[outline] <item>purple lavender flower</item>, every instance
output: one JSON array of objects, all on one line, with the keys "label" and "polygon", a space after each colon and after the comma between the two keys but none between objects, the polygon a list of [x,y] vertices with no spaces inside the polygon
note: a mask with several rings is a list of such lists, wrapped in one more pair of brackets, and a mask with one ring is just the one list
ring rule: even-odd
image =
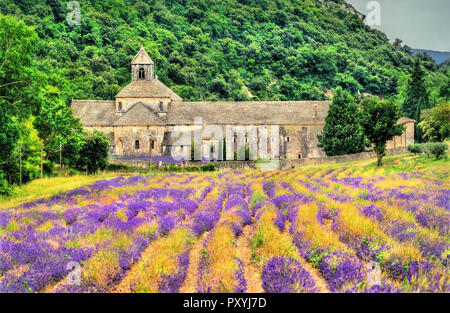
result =
[{"label": "purple lavender flower", "polygon": [[238,268],[235,274],[237,284],[234,289],[234,292],[237,293],[245,293],[247,290],[247,282],[245,278],[245,270],[244,263],[238,258],[236,258],[236,259],[238,263]]},{"label": "purple lavender flower", "polygon": [[267,196],[270,196],[268,197],[273,198],[275,195],[275,183],[273,182],[268,182],[263,184],[263,189]]},{"label": "purple lavender flower", "polygon": [[243,232],[243,230],[241,226],[235,223],[232,223],[232,229],[235,237],[236,237],[240,236]]},{"label": "purple lavender flower", "polygon": [[164,293],[177,293],[181,287],[186,277],[187,273],[187,269],[189,265],[189,250],[187,250],[178,256],[178,268],[177,272],[168,275],[166,274],[162,275],[159,282],[158,281],[159,292]]},{"label": "purple lavender flower", "polygon": [[380,221],[383,219],[383,215],[380,209],[376,207],[376,206],[372,204],[372,205],[365,207],[362,209],[362,213],[366,216],[370,218],[379,222]]},{"label": "purple lavender flower", "polygon": [[192,229],[194,233],[198,236],[202,234],[203,232],[208,231],[212,229],[219,218],[219,214],[215,212],[208,211],[206,212],[202,212],[196,213],[193,217],[193,224]]},{"label": "purple lavender flower", "polygon": [[74,223],[81,212],[82,211],[78,208],[75,208],[67,210],[63,213],[63,217],[67,224],[69,225]]},{"label": "purple lavender flower", "polygon": [[161,218],[158,224],[160,234],[162,235],[160,236],[166,236],[174,227],[176,223],[175,224],[175,220],[174,216],[168,215],[166,215]]},{"label": "purple lavender flower", "polygon": [[197,202],[196,202],[193,200],[189,199],[185,199],[185,200],[180,201],[180,207],[184,209],[187,214],[190,215],[196,210],[197,210],[198,206]]},{"label": "purple lavender flower", "polygon": [[274,257],[267,262],[264,266],[261,277],[263,282],[263,289],[268,293],[281,293],[304,292],[310,293],[313,292],[318,292],[314,279],[308,271],[306,271],[298,261],[292,258],[286,257]]},{"label": "purple lavender flower", "polygon": [[359,283],[363,280],[364,266],[360,260],[354,256],[343,252],[332,252],[324,254],[322,259],[319,263],[319,269],[329,286],[331,291],[338,291],[346,284],[351,284],[355,285]]}]

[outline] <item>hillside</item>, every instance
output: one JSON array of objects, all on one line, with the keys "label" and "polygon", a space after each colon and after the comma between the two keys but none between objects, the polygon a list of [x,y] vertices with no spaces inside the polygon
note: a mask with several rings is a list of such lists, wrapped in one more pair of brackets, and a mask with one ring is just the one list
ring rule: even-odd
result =
[{"label": "hillside", "polygon": [[111,99],[130,80],[129,63],[142,44],[156,62],[156,73],[160,79],[186,100],[324,100],[326,91],[339,85],[352,90],[387,96],[396,94],[398,78],[412,69],[413,57],[404,49],[391,45],[385,35],[364,25],[360,17],[346,6],[342,0],[329,1],[307,0],[174,0],[170,1],[150,0],[81,0],[81,26],[66,24],[67,1],[53,0],[22,0],[18,1],[0,0],[0,12],[17,16],[35,28],[40,38],[35,59],[39,69],[48,75],[48,84],[58,87],[64,100],[68,103],[72,98],[85,99]]},{"label": "hillside", "polygon": [[441,65],[443,64],[450,59],[450,52],[435,51],[431,50],[416,49],[412,49],[413,54],[417,54],[424,53],[428,54],[436,63],[437,65]]}]

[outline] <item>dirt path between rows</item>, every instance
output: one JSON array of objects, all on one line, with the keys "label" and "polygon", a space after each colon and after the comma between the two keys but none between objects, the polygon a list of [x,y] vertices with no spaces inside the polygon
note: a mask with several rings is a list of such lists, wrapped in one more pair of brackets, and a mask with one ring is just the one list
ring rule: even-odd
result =
[{"label": "dirt path between rows", "polygon": [[[319,289],[321,293],[329,293],[328,285],[317,269],[315,268],[302,257],[296,247],[296,252],[297,260],[298,260],[304,268],[306,270],[312,275],[316,283],[316,285]],[[294,241],[293,235],[289,232],[290,226],[290,224],[288,220],[286,223],[286,227],[284,231],[289,237],[291,242],[295,242]]]},{"label": "dirt path between rows", "polygon": [[251,256],[250,235],[254,227],[253,225],[248,225],[243,228],[243,232],[236,242],[237,251],[241,260],[244,264],[245,270],[245,276],[247,283],[247,293],[263,293],[262,281],[260,277],[260,272],[257,266],[251,262]]},{"label": "dirt path between rows", "polygon": [[206,238],[209,232],[205,232],[196,242],[190,251],[189,256],[190,263],[187,271],[187,275],[185,280],[179,291],[181,293],[197,293],[197,288],[199,268],[199,264],[204,241]]}]

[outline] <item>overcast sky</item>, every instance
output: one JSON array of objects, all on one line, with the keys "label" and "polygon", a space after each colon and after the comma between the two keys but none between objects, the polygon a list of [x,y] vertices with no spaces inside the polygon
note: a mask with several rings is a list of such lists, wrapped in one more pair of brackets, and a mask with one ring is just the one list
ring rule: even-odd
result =
[{"label": "overcast sky", "polygon": [[[396,38],[400,38],[404,43],[413,48],[433,50],[450,52],[450,0],[377,0],[380,5],[381,26],[371,26],[384,32],[392,41]],[[351,4],[359,11],[366,15],[372,10],[367,10],[367,4],[372,0],[345,0]]]}]

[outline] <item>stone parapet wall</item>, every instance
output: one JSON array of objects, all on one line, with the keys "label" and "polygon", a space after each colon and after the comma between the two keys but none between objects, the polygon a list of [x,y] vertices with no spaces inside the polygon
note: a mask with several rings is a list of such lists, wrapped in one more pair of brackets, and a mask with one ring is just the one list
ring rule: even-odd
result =
[{"label": "stone parapet wall", "polygon": [[[327,157],[286,160],[280,160],[278,168],[282,170],[306,166],[328,164],[342,163],[376,158],[376,154],[373,152],[364,152],[360,153],[347,155]],[[258,169],[267,164],[266,162],[250,161],[226,161],[226,162],[217,162],[221,169]],[[115,159],[110,161],[110,163],[142,167],[147,167],[147,161],[142,159],[138,160],[121,160]],[[402,154],[408,153],[406,146],[387,150],[387,156]],[[183,166],[197,166],[202,165],[202,162],[184,162]]]}]

